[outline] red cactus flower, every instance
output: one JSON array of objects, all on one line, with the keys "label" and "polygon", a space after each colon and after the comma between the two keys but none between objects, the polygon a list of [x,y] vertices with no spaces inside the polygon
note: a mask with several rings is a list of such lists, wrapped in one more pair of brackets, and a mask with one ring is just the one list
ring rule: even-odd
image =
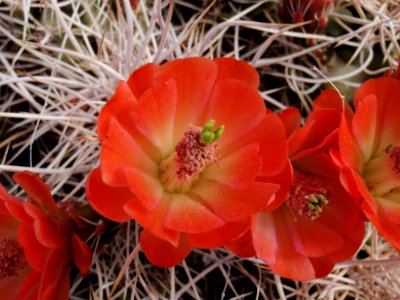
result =
[{"label": "red cactus flower", "polygon": [[319,28],[324,29],[327,25],[327,20],[329,11],[335,3],[335,0],[281,0],[279,4],[279,10],[281,18],[285,22],[300,23],[300,22],[316,20]]},{"label": "red cactus flower", "polygon": [[[14,180],[22,187],[29,196],[28,202],[9,196],[1,187],[0,192],[0,199],[14,220],[18,223],[18,245],[13,238],[13,245],[22,247],[26,260],[31,269],[24,279],[17,297],[6,299],[38,299],[42,300],[61,299],[68,299],[70,269],[74,265],[79,269],[82,275],[86,274],[89,268],[92,256],[89,248],[78,236],[74,231],[75,224],[65,211],[59,208],[50,193],[49,189],[38,176],[27,172],[22,172],[13,176]],[[23,255],[19,251],[17,255]]]},{"label": "red cactus flower", "polygon": [[[283,185],[278,195],[283,202],[278,208],[270,212],[257,213],[252,219],[252,230],[227,247],[240,255],[256,255],[268,264],[272,271],[282,276],[295,280],[308,280],[327,275],[332,269],[336,263],[350,258],[357,250],[362,240],[364,233],[364,227],[357,202],[342,187],[339,180],[339,171],[326,150],[337,142],[338,127],[341,119],[342,101],[338,94],[332,90],[327,90],[316,99],[313,106],[313,111],[308,117],[305,125],[299,128],[300,120],[300,115],[297,109],[291,108],[281,113],[288,137],[289,155],[293,172],[293,181],[291,185]],[[291,170],[289,166],[284,173],[274,179],[280,183],[283,176],[288,176]],[[252,252],[242,245],[251,244],[252,239],[254,248]]]},{"label": "red cactus flower", "polygon": [[341,123],[339,137],[339,153],[331,151],[338,165],[342,168],[341,176],[342,182],[346,189],[356,197],[362,198],[361,206],[364,213],[386,240],[400,251],[400,116],[399,96],[400,92],[400,81],[394,78],[380,78],[369,80],[360,86],[356,91],[354,99],[355,112],[354,117],[350,120],[343,118]]},{"label": "red cactus flower", "polygon": [[[258,73],[248,64],[228,58],[210,60],[202,58],[189,58],[172,61],[163,65],[147,64],[133,73],[127,82],[121,81],[114,95],[100,112],[98,124],[99,137],[102,144],[100,155],[100,168],[93,170],[88,179],[87,194],[90,203],[99,213],[112,220],[122,222],[134,219],[144,228],[140,238],[142,248],[150,261],[159,266],[172,266],[183,260],[194,247],[203,248],[217,247],[225,244],[245,229],[244,219],[272,204],[278,185],[257,180],[262,176],[271,176],[282,170],[286,160],[287,148],[283,125],[278,117],[267,109],[256,89],[259,83]],[[219,127],[213,130],[215,123]]]},{"label": "red cactus flower", "polygon": [[[4,205],[4,201],[0,201],[0,294],[3,299],[17,299],[18,297],[19,290],[26,275],[30,270],[30,268],[27,262],[22,248],[18,241],[17,234],[17,230],[19,222],[10,214]],[[0,188],[0,200],[3,200],[3,197],[10,197],[5,191],[1,185]]]}]

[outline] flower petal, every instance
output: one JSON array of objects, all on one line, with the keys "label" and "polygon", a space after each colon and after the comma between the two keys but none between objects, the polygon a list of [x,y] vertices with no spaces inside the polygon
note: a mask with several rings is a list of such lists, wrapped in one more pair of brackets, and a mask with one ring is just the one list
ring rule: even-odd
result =
[{"label": "flower petal", "polygon": [[144,92],[155,85],[155,79],[159,66],[153,63],[149,63],[141,67],[131,74],[127,82],[128,85],[136,99],[140,99],[140,98]]},{"label": "flower petal", "polygon": [[342,117],[341,123],[339,131],[339,147],[341,155],[342,160],[345,166],[357,171],[358,173],[362,172],[362,164],[363,160],[362,155],[359,148],[354,136],[349,127],[346,118]]},{"label": "flower petal", "polygon": [[70,228],[66,228],[65,224],[58,224],[55,222],[48,219],[40,218],[34,220],[33,226],[36,238],[42,245],[48,248],[59,248],[63,247],[68,243],[69,237]]},{"label": "flower petal", "polygon": [[126,169],[125,171],[129,189],[136,197],[142,204],[146,209],[151,210],[155,208],[159,203],[164,195],[164,189],[159,180],[153,177],[134,169]]},{"label": "flower petal", "polygon": [[352,127],[355,138],[360,148],[364,161],[369,160],[373,154],[377,145],[375,142],[376,135],[375,133],[377,126],[377,106],[376,97],[373,95],[369,95],[359,102],[358,106],[353,118],[352,123]]},{"label": "flower petal", "polygon": [[218,182],[232,187],[233,188],[243,188],[254,181],[257,176],[260,169],[262,161],[258,153],[259,151],[259,146],[256,142],[251,144],[247,145],[218,161],[218,163],[207,167],[201,174],[202,179]]},{"label": "flower petal", "polygon": [[86,191],[87,197],[90,204],[97,212],[106,217],[114,221],[119,222],[124,222],[128,221],[131,217],[124,211],[123,207],[127,202],[136,198],[132,194],[129,189],[124,187],[120,188],[116,188],[106,185],[103,181],[101,177],[101,173],[100,168],[95,168],[89,175],[87,180]]},{"label": "flower petal", "polygon": [[214,84],[217,74],[217,65],[213,62],[205,58],[193,57],[194,58],[178,59],[166,63],[159,67],[157,74],[157,82],[166,82],[171,79],[175,79],[177,90],[177,99],[175,125],[174,130],[175,136],[174,145],[182,136],[190,124],[195,125],[203,126],[203,124],[197,124],[198,119],[207,105],[210,95],[211,90]]},{"label": "flower petal", "polygon": [[161,267],[172,267],[178,264],[186,258],[192,250],[192,246],[187,242],[186,238],[182,236],[176,246],[174,246],[167,242],[154,236],[146,230],[143,230],[140,235],[140,241],[143,251],[152,264]]},{"label": "flower petal", "polygon": [[[18,298],[16,299],[33,300],[37,300],[38,298],[39,287],[41,275],[41,273],[34,270],[31,270],[26,277],[25,277],[23,282],[19,291]],[[10,299],[12,298],[7,298]]]},{"label": "flower petal", "polygon": [[288,137],[298,128],[300,127],[301,119],[301,115],[298,109],[294,107],[291,107],[286,109],[279,114],[279,117],[283,124],[285,129],[286,135]]},{"label": "flower petal", "polygon": [[138,105],[133,114],[137,128],[143,135],[147,137],[160,152],[163,157],[165,157],[173,151],[174,124],[177,96],[176,84],[174,80],[170,80],[168,81],[157,85],[153,88],[146,91],[140,99],[140,105]]},{"label": "flower petal", "polygon": [[112,118],[118,120],[122,127],[127,128],[132,127],[132,119],[129,113],[131,111],[135,108],[137,101],[135,97],[132,93],[129,87],[125,81],[120,81],[117,86],[115,92],[113,96],[105,105],[101,110],[99,114],[98,120],[97,129],[99,136],[100,141],[103,141],[105,138],[109,129],[110,122]]},{"label": "flower petal", "polygon": [[256,89],[251,88],[246,84],[238,80],[227,79],[216,82],[210,99],[210,105],[206,120],[214,119],[217,123],[216,127],[223,125],[226,127],[224,133],[217,143],[222,149],[227,146],[235,142],[243,137],[253,129],[261,122],[265,115],[266,108],[264,102]]},{"label": "flower petal", "polygon": [[34,229],[22,224],[18,228],[18,240],[20,244],[24,249],[25,255],[28,261],[32,268],[38,271],[42,271],[50,253],[50,250],[37,241],[33,230]]},{"label": "flower petal", "polygon": [[190,234],[186,234],[188,240],[192,247],[201,248],[212,248],[221,247],[228,244],[232,242],[233,239],[239,236],[245,232],[249,227],[249,223],[248,219],[244,220],[241,220],[237,222],[232,222],[228,223],[223,226],[207,232],[201,233]]},{"label": "flower petal", "polygon": [[189,233],[200,233],[209,231],[215,229],[224,225],[225,223],[213,213],[201,204],[186,195],[180,194],[172,194],[172,200],[164,221],[164,225],[169,229]]},{"label": "flower petal", "polygon": [[279,190],[279,185],[270,183],[255,182],[244,189],[234,189],[228,186],[212,181],[200,181],[192,190],[193,193],[198,195],[214,213],[218,215],[222,219],[227,222],[232,222],[247,218],[256,212],[266,209],[269,200]]},{"label": "flower petal", "polygon": [[85,276],[88,272],[92,261],[92,254],[87,244],[84,242],[74,233],[72,236],[71,244],[72,250],[72,254],[74,263],[78,268],[80,272],[81,276]]},{"label": "flower petal", "polygon": [[145,152],[134,138],[126,131],[122,127],[115,119],[111,118],[107,136],[103,143],[100,154],[101,168],[102,178],[105,183],[115,187],[127,186],[127,182],[125,174],[125,169],[128,168],[137,169],[154,176],[157,175],[158,168],[149,156],[147,152]]},{"label": "flower petal", "polygon": [[246,62],[237,60],[233,58],[223,57],[225,58],[217,58],[213,61],[218,65],[218,73],[217,80],[228,79],[234,79],[239,80],[247,84],[252,88],[257,89],[259,85],[259,76],[257,72],[251,65]]},{"label": "flower petal", "polygon": [[21,172],[13,175],[14,181],[20,185],[25,191],[35,202],[41,206],[43,210],[48,212],[54,216],[59,218],[63,218],[63,214],[56,204],[51,194],[48,186],[36,175],[32,173],[28,172]]},{"label": "flower petal", "polygon": [[48,300],[57,299],[64,300],[68,300],[69,290],[69,265],[68,267],[69,254],[66,248],[59,248],[51,252],[42,271],[39,290],[39,299]]},{"label": "flower petal", "polygon": [[171,245],[176,246],[178,245],[180,233],[176,231],[169,229],[164,226],[164,222],[171,200],[169,195],[163,195],[165,196],[159,203],[156,208],[150,211],[145,208],[138,199],[130,201],[124,205],[124,209],[129,216],[137,221],[142,227],[148,231],[153,235],[170,243]]}]

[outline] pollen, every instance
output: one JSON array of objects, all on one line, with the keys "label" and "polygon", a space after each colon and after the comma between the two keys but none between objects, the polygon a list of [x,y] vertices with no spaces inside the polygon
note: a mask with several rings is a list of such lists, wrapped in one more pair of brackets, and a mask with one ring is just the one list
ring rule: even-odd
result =
[{"label": "pollen", "polygon": [[19,271],[23,269],[26,263],[25,256],[22,248],[16,240],[6,238],[0,240],[0,280],[5,278],[17,276]]},{"label": "pollen", "polygon": [[170,192],[184,192],[188,190],[199,177],[200,173],[209,165],[217,163],[218,159],[216,153],[217,144],[214,139],[212,142],[206,143],[201,143],[201,136],[204,130],[204,129],[191,125],[177,144],[173,153],[160,164],[160,178],[166,190]]},{"label": "pollen", "polygon": [[217,162],[217,159],[215,155],[215,149],[218,145],[216,143],[204,144],[200,142],[201,129],[197,127],[191,126],[184,136],[176,146],[175,150],[176,154],[175,160],[179,167],[176,174],[180,180],[188,181],[193,178],[194,175],[198,174],[204,170],[207,165]]},{"label": "pollen", "polygon": [[310,220],[314,220],[318,218],[323,211],[324,207],[326,207],[329,203],[328,199],[331,194],[330,190],[323,185],[315,178],[311,176],[307,176],[296,174],[292,187],[286,199],[286,203],[294,215],[302,216]]},{"label": "pollen", "polygon": [[385,150],[386,154],[387,154],[391,161],[391,168],[394,173],[399,174],[400,174],[400,145],[389,145]]}]

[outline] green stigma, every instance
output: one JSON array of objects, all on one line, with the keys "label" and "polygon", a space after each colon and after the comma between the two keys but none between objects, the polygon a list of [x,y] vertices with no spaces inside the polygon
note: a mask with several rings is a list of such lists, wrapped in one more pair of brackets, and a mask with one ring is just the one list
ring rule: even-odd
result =
[{"label": "green stigma", "polygon": [[326,206],[328,203],[329,202],[325,196],[321,194],[315,194],[311,196],[310,196],[308,200],[309,203],[307,205],[309,209],[314,211],[318,213],[322,212],[322,207]]},{"label": "green stigma", "polygon": [[218,128],[213,132],[212,131],[213,128],[215,124],[215,121],[213,120],[209,120],[204,126],[200,135],[200,143],[203,144],[210,144],[214,142],[219,138],[220,138],[224,131],[224,127],[223,125]]}]

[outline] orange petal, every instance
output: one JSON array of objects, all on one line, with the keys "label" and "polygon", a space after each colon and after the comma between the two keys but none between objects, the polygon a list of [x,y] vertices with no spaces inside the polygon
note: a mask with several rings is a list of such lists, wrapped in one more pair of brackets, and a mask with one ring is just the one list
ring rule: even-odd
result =
[{"label": "orange petal", "polygon": [[363,160],[359,147],[347,123],[347,121],[343,116],[341,122],[339,133],[339,147],[343,163],[348,167],[354,170],[360,174],[362,172]]},{"label": "orange petal", "polygon": [[133,200],[124,205],[124,209],[128,215],[129,215],[139,223],[139,224],[153,235],[168,242],[173,246],[177,246],[179,239],[179,234],[177,231],[169,229],[164,226],[164,220],[166,216],[167,212],[169,208],[170,199],[168,195],[164,195],[166,196],[160,202],[157,207],[150,211],[145,208],[138,199]]},{"label": "orange petal", "polygon": [[355,138],[360,148],[364,161],[369,160],[378,145],[375,141],[376,140],[377,116],[377,106],[376,97],[373,95],[369,95],[360,101],[352,121],[352,127]]},{"label": "orange petal", "polygon": [[149,63],[141,67],[131,74],[127,82],[131,91],[136,98],[140,100],[140,98],[144,92],[155,85],[155,77],[157,73],[159,66],[153,63]]},{"label": "orange petal", "polygon": [[146,209],[151,210],[155,208],[158,204],[162,198],[164,194],[164,189],[159,180],[153,177],[139,171],[132,169],[125,169],[126,177],[128,182],[128,186],[130,190],[142,204]]},{"label": "orange petal", "polygon": [[225,245],[230,244],[232,240],[244,233],[248,229],[250,224],[248,219],[244,220],[241,220],[237,222],[232,222],[228,223],[223,226],[207,232],[202,233],[190,234],[186,234],[188,240],[192,247],[199,248],[212,248],[221,247]]},{"label": "orange petal", "polygon": [[206,120],[212,119],[216,121],[216,128],[221,125],[225,125],[225,130],[218,142],[221,149],[241,139],[261,122],[265,115],[266,108],[264,102],[259,94],[257,90],[251,88],[246,84],[236,80],[227,79],[216,82],[211,96],[209,109]]},{"label": "orange petal", "polygon": [[213,181],[200,181],[193,187],[192,192],[198,195],[214,213],[218,215],[222,219],[227,222],[237,221],[246,218],[259,211],[266,209],[270,198],[279,190],[279,185],[271,183],[254,182],[254,183],[243,189],[234,189],[228,186],[223,185]]},{"label": "orange petal", "polygon": [[219,160],[218,163],[207,167],[202,173],[202,178],[206,180],[215,181],[232,187],[233,188],[243,188],[254,181],[257,176],[260,169],[262,161],[258,153],[259,151],[259,147],[258,143],[252,143]]},{"label": "orange petal", "polygon": [[129,201],[136,198],[132,194],[129,189],[124,187],[120,188],[116,188],[106,185],[103,181],[101,177],[101,173],[100,168],[95,168],[89,175],[87,180],[86,191],[88,201],[93,208],[100,214],[114,221],[119,222],[125,222],[130,220],[130,216],[124,211],[123,206]]},{"label": "orange petal", "polygon": [[177,97],[176,83],[173,79],[157,85],[153,88],[146,91],[140,99],[140,103],[134,111],[133,116],[137,127],[140,132],[153,143],[153,144],[160,152],[163,157],[167,156],[173,149],[174,125]]},{"label": "orange petal", "polygon": [[187,241],[185,237],[181,237],[178,242],[176,246],[177,247],[173,246],[169,243],[154,236],[146,230],[143,230],[140,235],[140,242],[144,253],[151,263],[159,267],[172,267],[178,264],[184,260],[188,256],[192,249],[191,245]]},{"label": "orange petal", "polygon": [[234,239],[227,245],[225,245],[226,248],[237,255],[241,257],[245,257],[245,258],[254,256],[256,255],[252,239],[250,227],[248,230],[241,235],[235,239]]},{"label": "orange petal", "polygon": [[225,223],[213,213],[197,201],[183,194],[172,194],[172,200],[164,221],[164,225],[169,229],[189,233],[200,233],[209,231],[215,229],[224,225]]},{"label": "orange petal", "polygon": [[124,170],[127,168],[137,169],[141,171],[155,176],[158,175],[158,169],[156,165],[149,156],[149,154],[143,150],[141,146],[113,117],[110,121],[109,130],[106,138],[101,148],[100,157],[102,178],[105,183],[117,187],[127,186],[127,182]]},{"label": "orange petal", "polygon": [[[274,113],[267,111],[259,124],[254,128],[232,144],[224,148],[221,146],[220,152],[223,157],[228,154],[236,151],[246,145],[256,142],[259,144],[259,153],[262,158],[262,167],[259,174],[261,176],[273,176],[280,172],[285,166],[287,162],[288,150],[287,141],[283,125],[278,116]],[[222,143],[225,133],[220,139]],[[227,127],[225,131],[229,130]]]},{"label": "orange petal", "polygon": [[225,58],[217,58],[213,61],[218,65],[218,71],[217,80],[229,79],[233,79],[241,81],[247,84],[252,88],[257,89],[259,85],[259,77],[258,73],[255,68],[246,62],[237,60],[233,58],[223,57]]},{"label": "orange petal", "polygon": [[87,244],[84,242],[74,233],[71,242],[73,259],[74,263],[78,268],[80,272],[81,276],[85,276],[88,272],[92,261],[92,254]]},{"label": "orange petal", "polygon": [[[175,138],[174,145],[182,136],[190,124],[201,126],[205,124],[197,124],[198,119],[207,105],[209,100],[210,93],[215,81],[217,74],[217,65],[208,59],[196,57],[179,59],[165,63],[158,69],[157,76],[157,82],[166,82],[171,79],[175,80],[177,88],[177,107],[175,115],[175,124],[174,128]],[[200,122],[205,122],[205,119]]]},{"label": "orange petal", "polygon": [[125,81],[120,81],[117,86],[115,92],[113,96],[100,111],[98,119],[97,131],[98,131],[100,141],[103,141],[109,129],[110,122],[112,118],[118,120],[122,127],[127,128],[132,127],[132,119],[129,113],[131,111],[135,108],[137,101],[135,97],[132,93],[129,87]]}]

